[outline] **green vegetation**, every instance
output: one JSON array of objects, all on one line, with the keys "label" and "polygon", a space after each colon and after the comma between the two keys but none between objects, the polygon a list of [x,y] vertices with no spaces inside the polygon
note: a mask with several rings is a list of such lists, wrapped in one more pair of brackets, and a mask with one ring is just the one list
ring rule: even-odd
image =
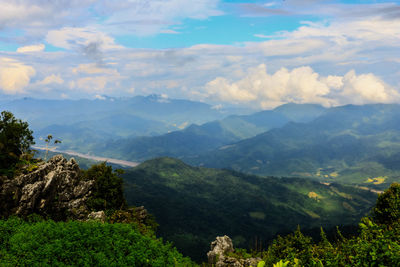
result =
[{"label": "green vegetation", "polygon": [[126,199],[129,205],[139,206],[144,205],[149,212],[155,215],[159,224],[158,234],[168,240],[173,241],[179,250],[199,262],[203,261],[210,243],[217,236],[226,234],[233,239],[235,246],[250,248],[254,246],[256,240],[265,247],[266,241],[270,240],[278,233],[286,233],[294,229],[299,224],[304,227],[311,228],[323,226],[328,228],[338,225],[354,225],[369,211],[376,199],[377,195],[368,191],[351,187],[334,184],[327,185],[308,179],[261,177],[226,170],[192,167],[172,158],[160,158],[153,160],[147,161],[135,168],[127,170],[123,175]]},{"label": "green vegetation", "polygon": [[[53,136],[52,135],[48,135],[46,139],[45,138],[46,146],[46,152],[44,160],[46,161],[47,159],[48,154],[49,150],[49,146],[50,142],[53,138]],[[53,144],[55,145],[61,143],[61,141],[57,139],[55,139]]]},{"label": "green vegetation", "polygon": [[122,170],[113,170],[111,166],[107,166],[105,162],[99,164],[91,166],[88,170],[84,171],[83,170],[82,179],[87,180],[95,180],[94,189],[91,197],[87,203],[88,207],[93,210],[114,210],[123,209],[126,207],[126,203],[125,199],[123,195],[123,187],[122,189],[123,182],[122,178],[118,176],[122,174]]},{"label": "green vegetation", "polygon": [[321,239],[318,243],[313,242],[312,238],[302,234],[299,227],[295,232],[284,237],[279,236],[272,243],[267,250],[258,254],[266,264],[266,266],[271,266],[277,263],[287,263],[283,266],[398,266],[400,259],[400,184],[392,184],[390,188],[380,195],[374,208],[372,217],[364,217],[359,224],[359,234],[346,239],[338,230],[334,241],[329,241],[321,228]]},{"label": "green vegetation", "polygon": [[[143,208],[127,207],[123,192],[121,170],[115,170],[103,163],[91,166],[88,170],[80,172],[81,179],[95,181],[91,196],[87,201],[88,208],[93,211],[104,210],[108,216],[106,223],[93,221],[85,222],[78,221],[58,222],[51,220],[43,220],[41,215],[47,218],[65,219],[69,214],[60,217],[56,214],[31,214],[25,219],[14,217],[0,220],[0,266],[42,266],[47,265],[66,266],[194,266],[190,259],[184,257],[170,244],[156,238],[154,233],[157,226],[153,218]],[[10,112],[3,112],[2,116],[0,136],[2,153],[1,162],[2,172],[11,176],[24,172],[28,173],[36,168],[33,163],[37,163],[41,160],[35,160],[29,150],[29,146],[33,143],[32,133],[28,128],[28,124],[14,118]],[[49,135],[46,142],[50,142],[53,137]],[[3,186],[3,177],[0,181],[0,186]],[[4,193],[2,187],[0,193]]]},{"label": "green vegetation", "polygon": [[95,222],[81,222],[75,221],[65,222],[43,221],[29,222],[16,218],[10,218],[6,220],[0,220],[0,266],[42,266],[46,265],[53,266],[190,266],[194,265],[188,258],[184,258],[179,252],[168,243],[164,243],[161,239],[156,239],[150,236],[143,235],[131,224],[114,224]]},{"label": "green vegetation", "polygon": [[[7,111],[2,111],[0,117],[0,175],[13,176],[16,168],[16,164],[23,160],[23,155],[29,152],[30,145],[34,144],[33,140],[32,131],[28,127],[28,123],[22,121],[18,119],[16,119],[12,113]],[[28,155],[25,159],[29,159]]]}]

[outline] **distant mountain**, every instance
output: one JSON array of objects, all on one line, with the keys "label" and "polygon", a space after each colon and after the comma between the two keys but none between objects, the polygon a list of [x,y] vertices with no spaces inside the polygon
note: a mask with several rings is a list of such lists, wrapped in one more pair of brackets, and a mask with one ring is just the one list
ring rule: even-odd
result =
[{"label": "distant mountain", "polygon": [[301,104],[290,103],[282,105],[274,109],[274,111],[283,115],[287,117],[290,121],[295,122],[309,122],[325,113],[327,109],[320,105],[314,104]]},{"label": "distant mountain", "polygon": [[[158,136],[146,137],[135,137],[106,142],[99,143],[94,146],[96,150],[92,150],[94,154],[136,161],[142,161],[156,157],[167,156],[180,158],[185,157],[192,157],[211,150],[228,145],[240,140],[251,137],[271,129],[281,127],[291,120],[276,110],[266,110],[248,115],[232,115],[220,120],[210,122],[200,125],[193,124],[182,130]],[[303,105],[299,105],[293,104],[291,109],[285,113],[295,119],[295,113],[299,113],[303,114],[301,118],[304,121],[306,116],[310,120],[320,115],[321,110],[326,110],[320,106],[314,105],[304,105],[304,110],[302,109]]]},{"label": "distant mountain", "polygon": [[107,142],[103,144],[98,143],[94,149],[94,154],[104,156],[137,161],[142,161],[156,157],[165,156],[181,157],[186,156],[194,156],[206,151],[209,151],[225,144],[234,142],[240,139],[222,126],[220,122],[214,121],[200,126],[196,125],[192,125],[181,131],[176,131],[163,135],[151,137],[139,137],[127,139],[121,139],[114,141]]},{"label": "distant mountain", "polygon": [[130,98],[118,98],[104,97],[94,100],[49,100],[26,98],[0,104],[0,109],[10,111],[23,120],[28,122],[35,135],[36,139],[40,144],[40,138],[44,138],[50,133],[56,138],[63,140],[61,147],[68,149],[79,147],[81,152],[92,152],[89,148],[97,142],[101,143],[107,140],[139,136],[153,136],[167,133],[174,130],[182,129],[193,123],[200,124],[219,119],[231,114],[226,110],[218,110],[207,104],[187,100],[171,99],[156,95],[138,96]]},{"label": "distant mountain", "polygon": [[367,212],[376,200],[376,195],[368,191],[334,184],[327,185],[307,179],[260,177],[239,173],[234,171],[192,167],[178,160],[170,158],[160,158],[147,161],[135,168],[127,170],[123,176],[124,180],[126,198],[129,204],[138,206],[144,205],[150,213],[154,214],[159,224],[159,234],[166,239],[171,241],[185,254],[197,260],[201,260],[209,249],[210,242],[214,240],[215,236],[227,234],[232,237],[237,247],[251,247],[254,243],[256,238],[265,245],[275,234],[294,230],[297,225],[301,225],[303,229],[322,226],[327,227],[338,225],[354,224]]},{"label": "distant mountain", "polygon": [[251,173],[266,175],[319,177],[329,181],[341,181],[383,187],[400,177],[400,161],[396,159],[400,152],[400,105],[393,105],[375,104],[371,105],[357,106],[351,105],[333,108],[324,111],[321,116],[307,123],[289,123],[281,128],[276,128],[256,136],[204,154],[196,158],[185,158],[186,161],[194,164],[220,168],[231,168],[235,170]]}]

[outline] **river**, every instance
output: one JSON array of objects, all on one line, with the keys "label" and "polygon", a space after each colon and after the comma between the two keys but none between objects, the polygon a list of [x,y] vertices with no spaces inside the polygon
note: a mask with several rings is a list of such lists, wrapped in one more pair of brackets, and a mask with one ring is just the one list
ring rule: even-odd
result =
[{"label": "river", "polygon": [[[93,160],[98,161],[104,161],[115,164],[128,167],[135,167],[141,163],[136,162],[128,161],[117,159],[103,157],[92,155],[90,155],[68,150],[66,151],[62,150],[58,150],[54,148],[50,148],[47,150],[53,152],[57,153],[61,153],[79,157]],[[32,148],[39,150],[46,151],[46,147],[33,146]]]}]

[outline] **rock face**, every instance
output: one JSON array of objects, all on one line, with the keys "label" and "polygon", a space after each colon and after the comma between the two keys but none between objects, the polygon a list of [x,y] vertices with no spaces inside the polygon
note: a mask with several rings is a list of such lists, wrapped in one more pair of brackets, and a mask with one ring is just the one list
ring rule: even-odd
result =
[{"label": "rock face", "polygon": [[107,221],[106,220],[106,215],[104,211],[93,211],[89,214],[88,214],[87,218],[88,222],[89,220],[93,220],[103,222]]},{"label": "rock face", "polygon": [[56,155],[47,162],[40,164],[36,170],[25,175],[21,175],[11,179],[4,177],[0,177],[0,216],[9,216],[13,214],[24,216],[34,213],[49,217],[55,220],[64,220],[68,218],[77,219],[85,219],[89,213],[85,203],[90,196],[94,181],[84,181],[80,179],[80,170],[78,165],[73,158],[68,161],[61,155]]},{"label": "rock face", "polygon": [[229,253],[234,252],[234,249],[232,241],[227,235],[221,237],[217,237],[216,240],[211,243],[211,250],[207,254],[209,266],[222,267],[237,267],[252,266],[256,266],[261,259],[260,258],[256,258],[240,259],[226,255]]}]

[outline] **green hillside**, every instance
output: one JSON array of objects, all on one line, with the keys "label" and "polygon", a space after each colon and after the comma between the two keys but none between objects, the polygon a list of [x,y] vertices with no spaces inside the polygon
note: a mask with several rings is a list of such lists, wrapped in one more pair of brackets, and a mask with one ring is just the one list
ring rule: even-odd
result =
[{"label": "green hillside", "polygon": [[373,105],[355,106],[351,105],[328,109],[323,115],[308,123],[290,123],[282,127],[213,151],[195,158],[188,158],[184,160],[190,163],[211,167],[228,168],[249,173],[265,175],[316,177],[328,182],[338,181],[368,186],[380,189],[386,187],[400,176],[398,156],[400,152],[400,105],[391,105],[377,104]]},{"label": "green hillside", "polygon": [[173,241],[179,250],[197,260],[204,260],[204,256],[208,250],[210,242],[214,240],[217,235],[228,235],[232,237],[236,245],[240,247],[250,247],[256,237],[265,240],[271,239],[276,233],[291,231],[299,224],[306,228],[354,224],[368,211],[375,201],[377,195],[368,191],[334,184],[328,185],[305,179],[295,179],[251,176],[232,171],[193,167],[189,166],[178,160],[170,158],[160,158],[145,162],[137,167],[129,170],[123,175],[125,186],[125,194],[129,205],[143,205],[154,215],[160,225],[159,234],[166,239]]}]

